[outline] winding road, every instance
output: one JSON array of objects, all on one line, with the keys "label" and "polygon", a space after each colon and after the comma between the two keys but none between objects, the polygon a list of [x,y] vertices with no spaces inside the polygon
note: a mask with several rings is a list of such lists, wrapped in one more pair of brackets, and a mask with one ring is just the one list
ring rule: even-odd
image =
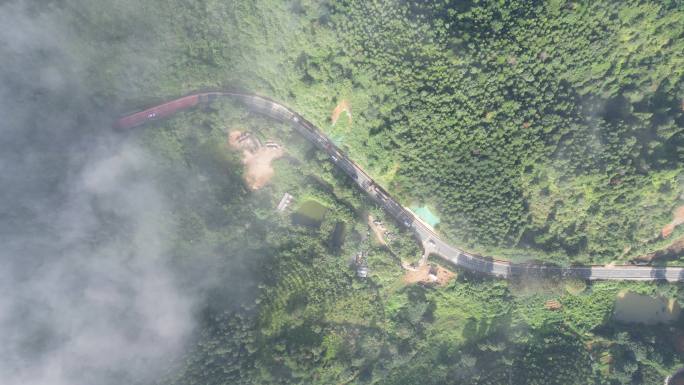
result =
[{"label": "winding road", "polygon": [[604,266],[578,266],[564,267],[534,264],[518,264],[469,253],[444,241],[431,229],[400,204],[345,153],[339,148],[318,128],[293,110],[269,98],[246,93],[229,92],[206,92],[193,94],[123,117],[116,122],[115,129],[129,129],[151,121],[167,117],[179,111],[212,101],[218,98],[225,97],[231,98],[243,104],[252,111],[265,115],[277,120],[290,123],[299,133],[319,149],[327,154],[332,162],[347,175],[380,206],[403,226],[412,230],[425,249],[426,254],[436,255],[464,269],[505,279],[521,276],[558,277],[573,277],[589,280],[618,280],[651,281],[665,280],[672,282],[684,282],[684,267],[659,267],[626,265]]}]

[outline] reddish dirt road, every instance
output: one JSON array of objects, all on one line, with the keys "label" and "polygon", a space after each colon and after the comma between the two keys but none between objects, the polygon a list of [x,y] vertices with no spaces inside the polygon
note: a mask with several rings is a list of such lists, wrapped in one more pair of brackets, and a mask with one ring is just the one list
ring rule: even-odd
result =
[{"label": "reddish dirt road", "polygon": [[335,108],[331,115],[332,126],[336,124],[342,112],[346,112],[347,117],[348,119],[348,123],[351,124],[352,122],[351,107],[350,103],[346,100],[342,100]]}]

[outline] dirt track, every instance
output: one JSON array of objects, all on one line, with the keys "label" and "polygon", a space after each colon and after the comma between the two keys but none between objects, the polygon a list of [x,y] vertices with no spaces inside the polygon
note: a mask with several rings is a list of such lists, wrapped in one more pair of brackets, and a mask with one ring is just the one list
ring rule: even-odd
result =
[{"label": "dirt track", "polygon": [[380,224],[381,225],[376,225],[374,222],[375,218],[371,215],[368,215],[367,221],[368,225],[372,230],[376,238],[379,243],[386,246],[387,244],[386,240],[384,238],[384,231],[385,231],[384,227]]},{"label": "dirt track", "polygon": [[346,112],[347,117],[348,119],[348,123],[351,124],[352,122],[351,107],[350,103],[346,100],[342,100],[335,108],[331,115],[332,126],[336,124],[342,112]]}]

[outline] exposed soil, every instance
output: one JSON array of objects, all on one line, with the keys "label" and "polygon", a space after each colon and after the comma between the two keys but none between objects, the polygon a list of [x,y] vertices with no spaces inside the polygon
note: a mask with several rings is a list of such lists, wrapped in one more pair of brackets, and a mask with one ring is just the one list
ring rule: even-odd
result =
[{"label": "exposed soil", "polygon": [[402,281],[407,284],[421,283],[426,284],[444,285],[456,276],[456,274],[436,264],[425,264],[418,267],[407,269]]},{"label": "exposed soil", "polygon": [[[656,259],[670,259],[681,255],[684,251],[684,237],[677,239],[668,247],[651,253],[638,256],[632,259],[636,261],[651,262]],[[684,206],[678,206],[673,212],[673,217],[672,221],[663,227],[660,234],[661,238],[664,239],[669,238],[676,227],[684,223]],[[626,251],[630,251],[627,248]]]},{"label": "exposed soil", "polygon": [[650,262],[656,259],[669,259],[674,258],[684,253],[684,238],[680,238],[672,243],[669,247],[661,250],[634,258],[635,260],[642,261]]},{"label": "exposed soil", "polygon": [[684,223],[684,205],[676,208],[673,213],[673,223],[677,226],[683,223]]},{"label": "exposed soil", "polygon": [[332,125],[335,125],[338,120],[341,113],[345,112],[347,116],[349,124],[353,123],[352,122],[351,107],[350,103],[346,100],[342,100],[335,108],[332,113],[331,116]]},{"label": "exposed soil", "polygon": [[282,147],[273,142],[266,142],[271,145],[263,146],[259,140],[247,132],[243,132],[235,130],[229,133],[229,146],[238,150],[242,150],[242,162],[245,166],[244,179],[249,188],[253,190],[258,190],[267,184],[275,174],[271,164],[272,161],[283,156],[284,152]]},{"label": "exposed soil", "polygon": [[663,227],[661,231],[661,234],[662,238],[666,238],[669,237],[674,230],[675,226],[671,223],[669,223]]},{"label": "exposed soil", "polygon": [[677,240],[664,251],[668,253],[669,254],[676,254],[678,255],[684,252],[684,238],[681,238]]},{"label": "exposed soil", "polygon": [[662,228],[661,233],[661,237],[665,238],[669,237],[672,233],[674,231],[675,227],[683,223],[684,223],[684,206],[679,206],[674,210],[673,215],[673,220]]},{"label": "exposed soil", "polygon": [[555,311],[559,310],[562,308],[562,304],[557,300],[553,299],[551,300],[547,300],[544,305],[545,309]]}]

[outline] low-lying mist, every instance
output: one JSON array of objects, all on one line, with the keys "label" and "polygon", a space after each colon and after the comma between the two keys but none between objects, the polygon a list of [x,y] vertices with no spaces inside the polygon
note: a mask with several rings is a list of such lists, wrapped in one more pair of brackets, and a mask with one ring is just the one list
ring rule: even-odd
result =
[{"label": "low-lying mist", "polygon": [[[156,379],[184,349],[195,328],[197,313],[203,299],[197,287],[190,289],[187,282],[181,282],[169,256],[176,225],[166,214],[172,209],[166,193],[158,183],[153,156],[136,142],[110,131],[111,119],[115,114],[94,103],[93,91],[84,84],[83,78],[88,71],[98,71],[86,59],[73,57],[79,39],[68,31],[58,9],[47,3],[44,10],[23,0],[0,4],[0,372],[0,382],[5,385],[92,385],[146,383]],[[196,273],[212,270],[200,258],[194,268]]]}]

